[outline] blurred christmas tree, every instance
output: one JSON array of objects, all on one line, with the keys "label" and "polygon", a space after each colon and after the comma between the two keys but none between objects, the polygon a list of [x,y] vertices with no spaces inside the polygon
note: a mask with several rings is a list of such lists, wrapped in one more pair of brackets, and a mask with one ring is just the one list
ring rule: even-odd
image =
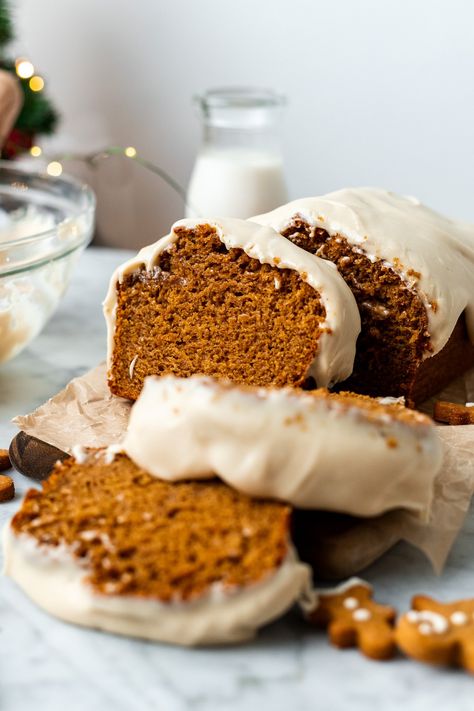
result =
[{"label": "blurred christmas tree", "polygon": [[12,41],[14,34],[9,4],[6,0],[0,0],[0,68],[17,75],[24,97],[22,109],[8,138],[2,150],[2,158],[11,159],[24,152],[32,149],[39,135],[51,134],[55,129],[58,119],[58,114],[44,93],[44,79],[36,73],[32,63],[24,58],[10,59],[5,56],[6,46]]}]

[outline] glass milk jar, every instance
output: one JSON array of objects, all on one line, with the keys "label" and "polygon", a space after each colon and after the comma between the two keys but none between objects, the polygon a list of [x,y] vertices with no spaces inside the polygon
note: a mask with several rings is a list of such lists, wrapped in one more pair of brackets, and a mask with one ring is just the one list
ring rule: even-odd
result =
[{"label": "glass milk jar", "polygon": [[203,125],[203,141],[195,162],[188,189],[186,215],[190,217],[210,217],[214,216],[246,218],[275,208],[288,200],[283,171],[283,164],[278,141],[278,128],[284,101],[282,97],[269,90],[232,88],[211,90],[196,98]]}]

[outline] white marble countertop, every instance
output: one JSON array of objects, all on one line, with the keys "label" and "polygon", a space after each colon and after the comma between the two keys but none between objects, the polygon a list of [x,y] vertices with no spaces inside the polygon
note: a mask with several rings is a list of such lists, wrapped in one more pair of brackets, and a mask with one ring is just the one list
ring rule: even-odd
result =
[{"label": "white marble countertop", "polygon": [[[474,679],[458,671],[435,669],[400,658],[382,664],[369,661],[353,650],[339,651],[330,647],[324,634],[306,627],[295,612],[265,629],[254,642],[241,646],[216,649],[184,649],[113,636],[63,623],[38,610],[9,579],[0,579],[0,711],[70,711],[139,710],[256,711],[336,711],[349,708],[360,711],[376,707],[389,711],[420,711],[437,708],[473,709]],[[89,249],[79,263],[71,286],[61,306],[38,339],[16,359],[0,367],[0,447],[6,447],[16,430],[9,422],[12,416],[32,410],[63,387],[70,379],[98,363],[105,355],[105,331],[100,306],[111,270],[124,259],[124,251]],[[379,600],[406,610],[412,594],[423,592],[448,599],[474,596],[474,517],[471,511],[442,576],[437,578],[422,555],[405,545],[399,545],[364,574],[375,585]],[[18,508],[20,497],[32,483],[16,473],[17,498],[11,503],[0,505],[0,524]]]}]

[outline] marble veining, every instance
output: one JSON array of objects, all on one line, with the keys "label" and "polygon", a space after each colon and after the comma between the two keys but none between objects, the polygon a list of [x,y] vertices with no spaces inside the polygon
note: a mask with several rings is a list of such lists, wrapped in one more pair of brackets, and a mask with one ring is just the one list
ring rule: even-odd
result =
[{"label": "marble veining", "polygon": [[[127,639],[66,625],[37,609],[8,579],[0,578],[0,711],[84,711],[140,709],[144,711],[261,711],[266,708],[275,711],[336,711],[349,708],[360,711],[376,707],[388,711],[411,711],[443,707],[464,711],[472,710],[473,678],[456,671],[434,669],[400,658],[385,664],[368,661],[353,650],[339,652],[328,645],[325,635],[307,627],[295,611],[265,629],[254,642],[234,647],[191,650]],[[105,358],[105,332],[100,305],[112,270],[128,256],[124,251],[91,249],[83,255],[63,303],[40,337],[16,359],[0,368],[0,447],[7,446],[16,429],[8,422],[14,415],[30,411],[61,388],[72,378]],[[411,595],[420,592],[448,599],[474,596],[474,516],[470,513],[441,577],[436,577],[421,554],[406,545],[398,546],[363,574],[375,587],[379,600],[407,610]],[[0,524],[17,509],[20,497],[32,483],[15,473],[18,496],[12,503],[0,505]]]}]

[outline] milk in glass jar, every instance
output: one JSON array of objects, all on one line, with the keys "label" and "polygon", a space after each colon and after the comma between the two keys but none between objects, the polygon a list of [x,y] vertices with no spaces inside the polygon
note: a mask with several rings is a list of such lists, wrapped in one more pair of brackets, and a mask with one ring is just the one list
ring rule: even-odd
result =
[{"label": "milk in glass jar", "polygon": [[219,216],[245,218],[270,210],[288,201],[283,171],[283,162],[279,147],[278,131],[284,98],[269,90],[237,88],[211,90],[196,98],[203,126],[203,141],[197,157],[188,188],[186,215],[190,217]]}]

